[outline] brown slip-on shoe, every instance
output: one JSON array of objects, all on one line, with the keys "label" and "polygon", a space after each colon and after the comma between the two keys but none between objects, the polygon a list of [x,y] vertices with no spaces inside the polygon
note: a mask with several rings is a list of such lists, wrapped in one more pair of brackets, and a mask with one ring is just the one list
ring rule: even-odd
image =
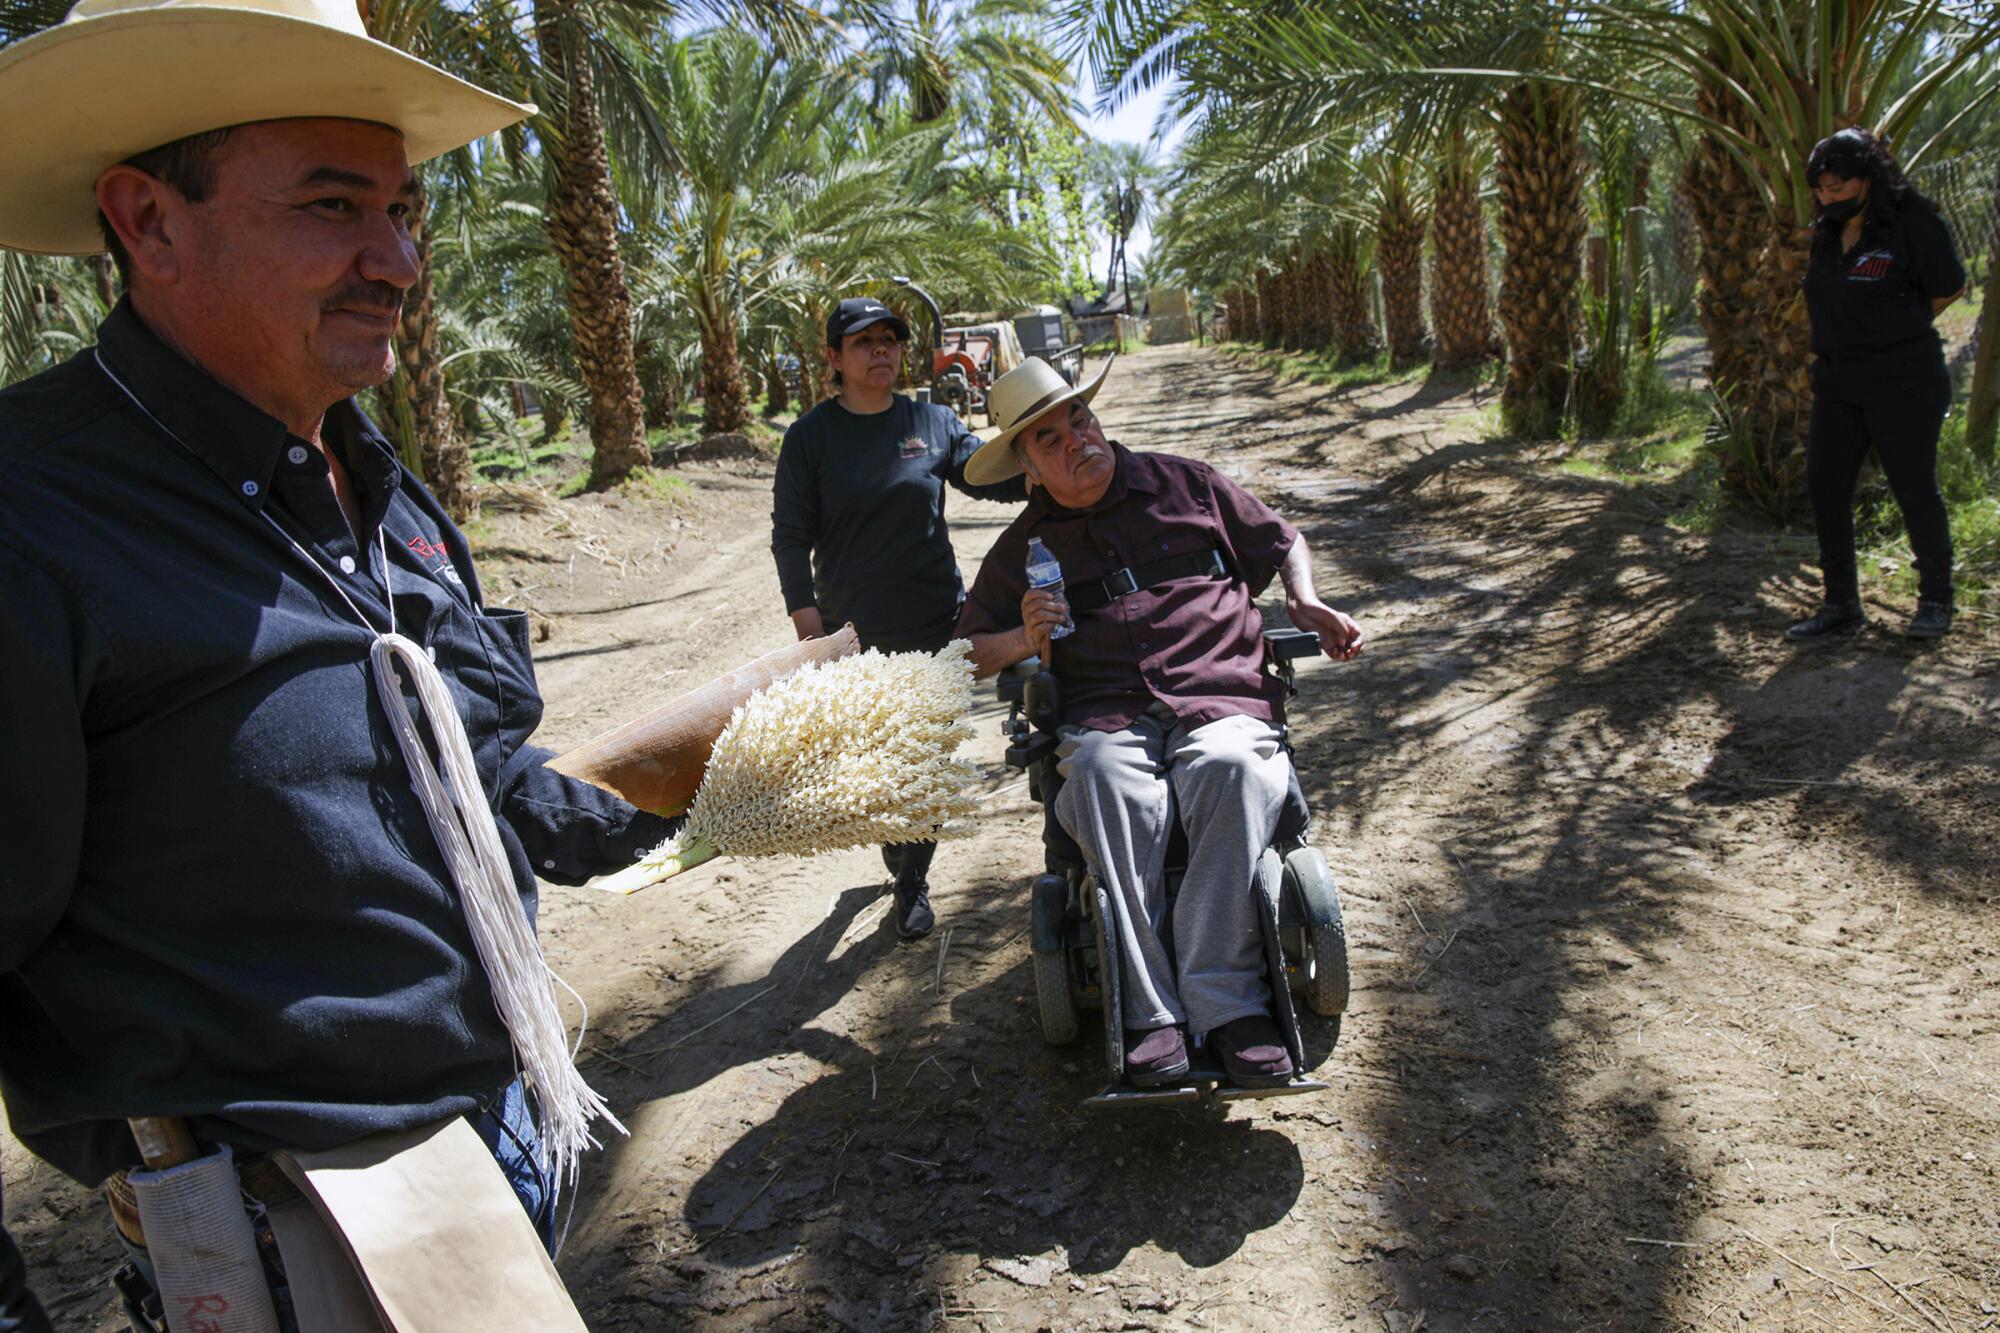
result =
[{"label": "brown slip-on shoe", "polygon": [[1243,1087],[1264,1087],[1281,1086],[1290,1081],[1294,1071],[1293,1062],[1275,1021],[1266,1014],[1254,1014],[1225,1023],[1208,1034],[1208,1044],[1219,1056],[1232,1082]]},{"label": "brown slip-on shoe", "polygon": [[1152,1030],[1125,1030],[1125,1072],[1134,1087],[1149,1088],[1176,1081],[1188,1073],[1190,1066],[1185,1036],[1178,1024]]}]

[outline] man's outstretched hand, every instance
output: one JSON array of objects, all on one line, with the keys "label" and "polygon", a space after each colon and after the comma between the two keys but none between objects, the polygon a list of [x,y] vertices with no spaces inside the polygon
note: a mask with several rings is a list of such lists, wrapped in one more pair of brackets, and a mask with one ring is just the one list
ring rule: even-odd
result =
[{"label": "man's outstretched hand", "polygon": [[1350,617],[1316,600],[1308,601],[1299,599],[1288,602],[1288,613],[1296,627],[1317,633],[1324,651],[1336,661],[1348,661],[1362,654],[1365,636],[1360,626]]}]

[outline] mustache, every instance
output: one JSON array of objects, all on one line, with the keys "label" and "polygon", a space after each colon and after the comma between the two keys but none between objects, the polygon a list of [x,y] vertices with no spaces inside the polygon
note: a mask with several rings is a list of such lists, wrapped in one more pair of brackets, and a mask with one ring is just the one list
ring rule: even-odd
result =
[{"label": "mustache", "polygon": [[323,313],[345,310],[396,317],[402,313],[404,295],[402,290],[387,282],[361,282],[346,285],[321,304]]}]

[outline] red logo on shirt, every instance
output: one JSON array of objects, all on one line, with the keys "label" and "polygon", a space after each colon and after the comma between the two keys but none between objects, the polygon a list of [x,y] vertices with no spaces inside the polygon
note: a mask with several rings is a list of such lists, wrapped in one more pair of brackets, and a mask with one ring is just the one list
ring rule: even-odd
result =
[{"label": "red logo on shirt", "polygon": [[419,535],[408,539],[406,545],[422,559],[428,560],[448,557],[448,551],[443,545]]},{"label": "red logo on shirt", "polygon": [[1888,276],[1895,257],[1891,251],[1879,250],[1858,255],[1849,277],[1850,281],[1877,281]]}]

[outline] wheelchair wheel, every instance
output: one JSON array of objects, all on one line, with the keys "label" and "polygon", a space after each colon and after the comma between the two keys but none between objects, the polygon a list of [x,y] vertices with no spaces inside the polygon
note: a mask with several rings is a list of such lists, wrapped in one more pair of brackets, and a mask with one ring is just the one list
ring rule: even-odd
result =
[{"label": "wheelchair wheel", "polygon": [[1347,941],[1338,892],[1324,857],[1317,849],[1309,846],[1293,850],[1284,860],[1284,879],[1299,908],[1307,983],[1303,988],[1308,1006],[1321,1017],[1338,1017],[1348,1005],[1350,982]]},{"label": "wheelchair wheel", "polygon": [[1044,1040],[1053,1045],[1066,1045],[1077,1037],[1079,1029],[1078,1013],[1071,991],[1067,957],[1063,954],[1035,951],[1031,953],[1040,1023]]}]

